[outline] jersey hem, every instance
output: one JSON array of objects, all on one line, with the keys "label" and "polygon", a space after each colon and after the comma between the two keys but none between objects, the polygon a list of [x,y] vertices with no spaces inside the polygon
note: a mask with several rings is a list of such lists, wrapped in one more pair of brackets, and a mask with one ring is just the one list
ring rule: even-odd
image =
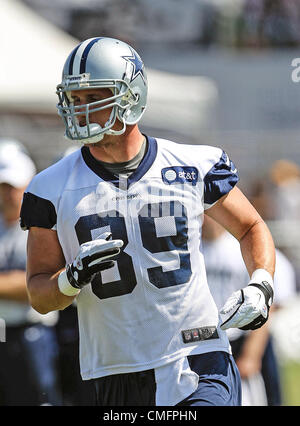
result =
[{"label": "jersey hem", "polygon": [[92,372],[81,372],[81,376],[83,380],[90,380],[112,375],[130,373],[149,370],[163,366],[175,361],[183,357],[191,355],[197,355],[216,351],[220,352],[222,351],[231,354],[231,349],[230,345],[223,346],[218,347],[214,346],[214,347],[205,348],[193,347],[185,348],[176,353],[172,356],[168,358],[166,363],[164,358],[145,364],[133,366],[122,366],[103,368],[99,368]]}]

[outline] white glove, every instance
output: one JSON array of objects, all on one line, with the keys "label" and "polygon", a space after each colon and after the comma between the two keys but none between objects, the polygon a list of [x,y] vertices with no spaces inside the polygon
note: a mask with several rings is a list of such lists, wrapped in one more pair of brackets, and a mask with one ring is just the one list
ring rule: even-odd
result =
[{"label": "white glove", "polygon": [[82,287],[90,283],[94,275],[99,272],[114,266],[114,262],[110,259],[120,253],[120,249],[123,245],[123,240],[111,240],[111,233],[105,233],[98,238],[98,239],[87,242],[80,246],[78,254],[72,263],[67,265],[65,270],[61,272],[58,278],[58,285],[61,292],[66,295],[71,296],[78,294]]},{"label": "white glove", "polygon": [[[271,276],[267,271],[261,270],[256,271],[263,271],[263,273],[253,274],[250,282],[248,286],[235,292],[229,297],[220,311],[220,314],[222,322],[220,326],[222,330],[226,330],[230,328],[239,328],[245,330],[253,330],[261,327],[268,320],[269,311],[273,298],[273,284]],[[268,282],[264,279],[253,282],[253,276],[255,279],[260,277],[265,278],[268,273]]]}]

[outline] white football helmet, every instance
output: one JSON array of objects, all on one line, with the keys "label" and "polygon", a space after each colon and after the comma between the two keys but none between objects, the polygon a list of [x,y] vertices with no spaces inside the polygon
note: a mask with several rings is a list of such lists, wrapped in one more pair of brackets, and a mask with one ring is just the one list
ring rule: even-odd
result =
[{"label": "white football helmet", "polygon": [[[124,133],[127,125],[136,124],[141,118],[146,108],[147,94],[147,79],[142,60],[135,50],[126,43],[116,39],[101,37],[96,37],[82,42],[69,54],[63,69],[62,81],[57,87],[57,93],[59,98],[58,111],[64,122],[66,130],[65,135],[68,139],[79,141],[85,144],[95,143],[103,139],[105,133],[114,135]],[[88,89],[89,88],[110,88],[113,95],[107,99],[83,105],[74,105],[71,95],[71,91]],[[112,107],[109,119],[103,127],[96,123],[90,122],[89,113]],[[117,119],[123,124],[122,129],[117,131],[112,129]],[[78,116],[85,115],[85,126],[79,126]]]}]

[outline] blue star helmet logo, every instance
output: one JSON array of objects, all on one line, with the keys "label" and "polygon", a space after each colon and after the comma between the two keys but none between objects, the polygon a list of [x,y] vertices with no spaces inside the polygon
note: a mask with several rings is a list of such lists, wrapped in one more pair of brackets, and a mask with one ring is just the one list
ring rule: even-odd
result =
[{"label": "blue star helmet logo", "polygon": [[132,64],[133,66],[133,70],[130,81],[131,82],[139,75],[141,76],[145,84],[145,77],[143,69],[143,63],[139,56],[134,51],[130,49],[132,54],[133,55],[123,56],[121,57],[127,61],[127,62]]}]

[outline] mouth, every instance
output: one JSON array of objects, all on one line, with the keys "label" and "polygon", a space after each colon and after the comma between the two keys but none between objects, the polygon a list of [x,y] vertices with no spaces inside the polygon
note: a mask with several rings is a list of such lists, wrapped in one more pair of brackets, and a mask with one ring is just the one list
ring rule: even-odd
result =
[{"label": "mouth", "polygon": [[84,117],[77,117],[77,120],[76,120],[79,127],[85,127],[87,125],[86,118]]}]

